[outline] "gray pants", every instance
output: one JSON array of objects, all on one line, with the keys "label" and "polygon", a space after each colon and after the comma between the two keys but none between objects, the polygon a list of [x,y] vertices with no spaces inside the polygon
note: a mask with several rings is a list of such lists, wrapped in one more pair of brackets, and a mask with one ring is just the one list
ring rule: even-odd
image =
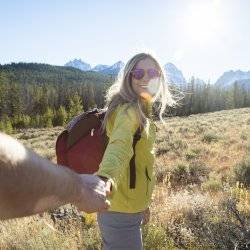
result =
[{"label": "gray pants", "polygon": [[97,214],[97,219],[101,233],[103,244],[103,250],[114,250],[121,249],[126,250],[124,249],[131,250],[142,250],[143,248],[141,228],[141,225],[143,217],[143,213],[123,213],[108,211],[104,211],[106,212],[101,212]]}]

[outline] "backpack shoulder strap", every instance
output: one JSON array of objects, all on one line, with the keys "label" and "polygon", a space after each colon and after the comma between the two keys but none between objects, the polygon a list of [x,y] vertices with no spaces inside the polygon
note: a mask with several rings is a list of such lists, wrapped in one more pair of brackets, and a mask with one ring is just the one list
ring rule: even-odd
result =
[{"label": "backpack shoulder strap", "polygon": [[67,127],[68,133],[67,147],[68,149],[73,146],[76,142],[84,136],[85,136],[94,128],[96,129],[100,127],[102,118],[105,114],[105,111],[101,110],[100,110],[96,108],[96,109],[91,110],[83,113],[77,116],[72,119]]},{"label": "backpack shoulder strap", "polygon": [[141,136],[141,132],[142,132],[140,127],[139,127],[136,132],[133,139],[133,151],[134,153],[130,161],[130,189],[135,189],[136,178],[136,174],[135,157],[135,147],[138,141],[140,140]]}]

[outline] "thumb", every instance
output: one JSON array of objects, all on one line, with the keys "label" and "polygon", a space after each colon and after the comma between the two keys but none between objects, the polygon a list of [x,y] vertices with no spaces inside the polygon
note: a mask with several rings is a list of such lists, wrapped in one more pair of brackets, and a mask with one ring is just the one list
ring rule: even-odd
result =
[{"label": "thumb", "polygon": [[106,195],[108,196],[111,195],[112,185],[111,181],[109,179],[106,183],[106,189],[105,187],[106,191]]}]

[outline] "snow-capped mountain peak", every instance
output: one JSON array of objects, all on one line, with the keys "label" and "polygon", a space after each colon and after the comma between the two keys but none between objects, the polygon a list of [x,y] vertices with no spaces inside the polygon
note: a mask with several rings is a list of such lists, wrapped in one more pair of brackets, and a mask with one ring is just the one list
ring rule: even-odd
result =
[{"label": "snow-capped mountain peak", "polygon": [[65,66],[68,66],[73,67],[79,69],[83,71],[86,71],[91,70],[91,65],[87,63],[86,63],[80,59],[75,59],[71,61],[70,61],[65,64]]},{"label": "snow-capped mountain peak", "polygon": [[111,67],[108,65],[99,64],[97,65],[90,70],[94,71],[98,71],[96,72],[101,71],[105,69]]},{"label": "snow-capped mountain peak", "polygon": [[119,61],[117,62],[110,67],[110,69],[119,69],[123,68],[125,64],[121,61]]},{"label": "snow-capped mountain peak", "polygon": [[237,70],[235,71],[231,70],[223,73],[223,75],[219,77],[215,84],[216,85],[220,85],[222,87],[228,87],[234,83],[235,81],[250,80],[250,71],[245,71]]},{"label": "snow-capped mountain peak", "polygon": [[168,81],[173,84],[178,85],[182,85],[186,84],[186,81],[181,71],[172,63],[168,63],[164,65],[164,67]]},{"label": "snow-capped mountain peak", "polygon": [[71,61],[70,61],[64,65],[72,67],[77,68],[83,71],[92,71],[99,72],[105,74],[113,75],[117,75],[122,68],[124,67],[124,63],[121,61],[119,61],[114,64],[110,66],[110,65],[99,64],[92,68],[90,64],[86,63],[80,59],[75,59]]}]

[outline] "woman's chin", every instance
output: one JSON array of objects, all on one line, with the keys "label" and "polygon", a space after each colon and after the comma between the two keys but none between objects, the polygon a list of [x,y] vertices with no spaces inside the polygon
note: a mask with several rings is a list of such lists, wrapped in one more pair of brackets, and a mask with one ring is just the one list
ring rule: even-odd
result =
[{"label": "woman's chin", "polygon": [[150,93],[143,91],[145,92],[141,92],[140,95],[142,98],[148,101],[151,101],[153,97]]}]

